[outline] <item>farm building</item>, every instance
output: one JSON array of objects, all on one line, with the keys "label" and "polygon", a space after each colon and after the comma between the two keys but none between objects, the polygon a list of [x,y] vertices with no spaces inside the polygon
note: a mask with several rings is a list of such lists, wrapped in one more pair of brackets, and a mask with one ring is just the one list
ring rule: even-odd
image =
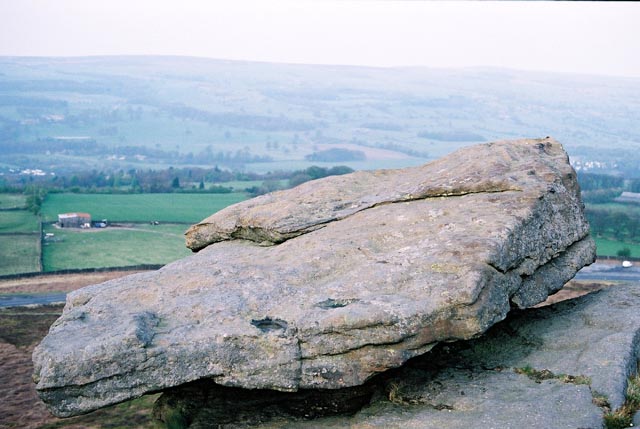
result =
[{"label": "farm building", "polygon": [[618,197],[614,199],[614,201],[622,203],[633,203],[640,204],[640,193],[626,192],[622,192],[622,194]]},{"label": "farm building", "polygon": [[83,228],[90,227],[91,223],[91,215],[87,213],[66,213],[62,214],[58,214],[58,222],[59,226],[65,228],[69,227],[74,228]]}]

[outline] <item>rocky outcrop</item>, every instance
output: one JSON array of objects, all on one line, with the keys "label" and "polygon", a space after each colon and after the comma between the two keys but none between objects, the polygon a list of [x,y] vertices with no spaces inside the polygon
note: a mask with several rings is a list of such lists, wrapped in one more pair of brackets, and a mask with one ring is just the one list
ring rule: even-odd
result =
[{"label": "rocky outcrop", "polygon": [[[400,428],[441,429],[494,428],[517,429],[552,428],[557,429],[602,428],[604,414],[623,405],[628,377],[635,373],[640,352],[640,288],[636,283],[613,287],[585,296],[548,307],[523,311],[492,328],[480,339],[438,346],[426,354],[359,387],[359,391],[340,390],[311,397],[309,392],[283,393],[274,396],[248,390],[240,397],[234,390],[203,381],[182,386],[164,393],[156,403],[154,414],[158,420],[179,427],[199,428],[220,427],[273,429],[278,428],[349,428],[353,429]],[[340,403],[342,408],[330,405]]]},{"label": "rocky outcrop", "polygon": [[188,242],[200,252],[152,273],[139,274],[78,290],[68,296],[64,313],[33,353],[38,393],[56,415],[67,416],[204,378],[225,386],[286,391],[305,389],[334,389],[361,385],[374,376],[432,349],[439,342],[474,338],[505,317],[512,307],[528,307],[539,303],[594,259],[595,247],[589,236],[575,175],[560,144],[550,139],[490,143],[464,149],[438,161],[406,170],[359,173],[320,180],[232,207],[191,229]]},{"label": "rocky outcrop", "polygon": [[[291,190],[271,193],[226,208],[193,226],[186,233],[186,245],[195,252],[215,242],[237,239],[246,239],[266,245],[279,243],[300,235],[323,227],[330,223],[382,204],[406,202],[431,198],[530,190],[558,182],[574,195],[576,191],[575,173],[568,164],[567,157],[558,142],[548,139],[492,143],[465,148],[451,155],[423,166],[398,170],[361,171],[348,175],[331,177],[318,181],[308,182]],[[538,160],[530,158],[540,156]]]}]

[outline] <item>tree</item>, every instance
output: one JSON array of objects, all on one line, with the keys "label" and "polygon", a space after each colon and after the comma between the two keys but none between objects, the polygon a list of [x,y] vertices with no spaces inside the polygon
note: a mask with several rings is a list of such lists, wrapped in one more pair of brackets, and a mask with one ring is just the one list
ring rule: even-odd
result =
[{"label": "tree", "polygon": [[180,188],[180,182],[178,177],[176,176],[173,180],[171,185],[172,187],[172,188],[176,189]]},{"label": "tree", "polygon": [[40,212],[41,206],[47,193],[46,189],[40,188],[33,186],[33,187],[25,189],[25,194],[27,194],[26,203],[26,208],[37,216]]},{"label": "tree", "polygon": [[617,251],[617,256],[627,258],[631,256],[631,250],[627,247],[625,247]]}]

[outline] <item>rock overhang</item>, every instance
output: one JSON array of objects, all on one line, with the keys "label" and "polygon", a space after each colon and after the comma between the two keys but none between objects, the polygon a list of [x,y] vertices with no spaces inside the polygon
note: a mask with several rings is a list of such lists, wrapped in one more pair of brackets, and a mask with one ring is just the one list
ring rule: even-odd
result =
[{"label": "rock overhang", "polygon": [[560,144],[550,139],[497,142],[468,148],[422,167],[394,171],[362,172],[319,181],[232,206],[191,228],[191,238],[207,239],[194,246],[201,252],[151,273],[140,274],[89,287],[69,295],[64,313],[34,353],[39,394],[58,415],[70,415],[204,377],[229,386],[289,390],[354,386],[431,348],[436,342],[473,338],[506,316],[511,306],[529,307],[543,300],[595,257],[574,173]]}]

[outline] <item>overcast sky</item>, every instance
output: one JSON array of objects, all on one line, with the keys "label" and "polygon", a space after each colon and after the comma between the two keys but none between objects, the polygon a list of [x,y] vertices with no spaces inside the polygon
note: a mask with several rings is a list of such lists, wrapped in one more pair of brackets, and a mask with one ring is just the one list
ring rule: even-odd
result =
[{"label": "overcast sky", "polygon": [[185,55],[227,59],[319,64],[346,64],[350,65],[456,67],[492,66],[531,70],[541,70],[640,77],[640,3],[573,2],[452,2],[390,1],[267,1],[53,0],[0,0],[0,55],[59,56],[139,54]]}]

